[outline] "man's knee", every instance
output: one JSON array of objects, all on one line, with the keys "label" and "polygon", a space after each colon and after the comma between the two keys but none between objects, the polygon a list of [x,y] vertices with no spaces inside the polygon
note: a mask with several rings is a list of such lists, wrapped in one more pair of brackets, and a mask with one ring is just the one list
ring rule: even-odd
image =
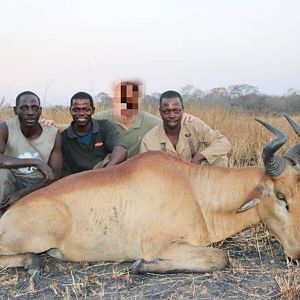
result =
[{"label": "man's knee", "polygon": [[223,167],[228,167],[229,163],[228,158],[222,158],[220,157],[216,159],[212,165],[212,166]]}]

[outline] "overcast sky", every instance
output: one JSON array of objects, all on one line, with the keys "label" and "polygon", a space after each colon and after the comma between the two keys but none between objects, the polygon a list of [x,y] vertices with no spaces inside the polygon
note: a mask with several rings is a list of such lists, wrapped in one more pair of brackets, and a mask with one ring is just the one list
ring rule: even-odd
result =
[{"label": "overcast sky", "polygon": [[145,93],[160,92],[169,89],[178,90],[189,83],[203,90],[235,84],[245,83],[257,86],[261,92],[272,94],[285,94],[289,88],[300,89],[300,1],[296,0],[160,0],[143,1],[131,0],[110,1],[48,0],[0,0],[0,99],[14,100],[16,95],[23,90],[31,90],[38,93],[45,104],[66,104],[74,93],[80,90],[86,91],[94,95],[101,91],[111,94],[112,83],[121,79],[140,79],[145,83]]}]

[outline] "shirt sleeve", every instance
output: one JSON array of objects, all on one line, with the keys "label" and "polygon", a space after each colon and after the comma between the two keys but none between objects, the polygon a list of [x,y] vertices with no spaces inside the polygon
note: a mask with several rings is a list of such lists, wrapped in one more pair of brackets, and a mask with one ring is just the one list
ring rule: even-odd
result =
[{"label": "shirt sleeve", "polygon": [[140,145],[140,153],[146,152],[149,151],[147,144],[145,139],[143,138]]},{"label": "shirt sleeve", "polygon": [[232,149],[231,144],[227,138],[217,130],[212,129],[212,128],[203,122],[199,119],[195,119],[195,129],[196,129],[199,140],[207,146],[201,153],[204,155],[209,164],[215,163],[213,162],[220,157],[226,157],[231,150]]},{"label": "shirt sleeve", "polygon": [[122,136],[117,129],[117,127],[110,121],[109,120],[105,120],[99,127],[103,129],[104,137],[104,142],[107,148],[112,152],[114,147],[117,146],[122,146],[127,149],[127,146],[124,141]]}]

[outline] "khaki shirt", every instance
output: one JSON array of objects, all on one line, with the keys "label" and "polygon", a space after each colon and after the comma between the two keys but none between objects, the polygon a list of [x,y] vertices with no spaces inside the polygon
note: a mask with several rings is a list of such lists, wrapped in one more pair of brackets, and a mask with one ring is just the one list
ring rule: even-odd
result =
[{"label": "khaki shirt", "polygon": [[208,164],[218,166],[228,166],[228,158],[227,156],[230,152],[232,148],[228,139],[218,131],[213,129],[198,118],[194,117],[188,124],[184,125],[183,120],[181,123],[181,128],[177,145],[175,149],[165,132],[163,124],[157,126],[147,133],[142,140],[141,145],[140,152],[145,152],[149,150],[161,150],[178,156],[190,162],[194,153],[199,152],[207,159]]},{"label": "khaki shirt", "polygon": [[93,119],[107,119],[115,124],[119,132],[123,136],[124,141],[128,148],[128,158],[133,156],[139,154],[140,148],[140,144],[142,139],[147,132],[157,125],[162,123],[162,120],[155,116],[149,113],[145,112],[141,112],[137,115],[135,120],[133,126],[126,130],[120,122],[115,114],[113,110],[105,110],[107,111],[98,112],[93,115]]}]

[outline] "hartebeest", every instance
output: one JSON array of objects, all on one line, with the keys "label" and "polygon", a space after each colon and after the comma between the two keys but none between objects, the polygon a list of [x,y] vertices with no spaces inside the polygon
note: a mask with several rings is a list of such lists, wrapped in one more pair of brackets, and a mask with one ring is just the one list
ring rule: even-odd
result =
[{"label": "hartebeest", "polygon": [[113,168],[84,172],[67,177],[27,196],[6,211],[0,220],[0,263],[1,267],[24,266],[32,274],[39,264],[39,256],[34,253],[46,252],[51,256],[67,261],[113,261],[138,260],[134,265],[134,273],[151,272],[204,272],[222,269],[228,264],[228,258],[224,251],[205,246],[224,239],[249,226],[263,222],[271,229],[281,243],[287,255],[294,259],[300,257],[300,235],[299,144],[288,150],[282,158],[274,154],[287,140],[286,134],[266,123],[259,121],[267,128],[276,135],[276,139],[265,146],[263,156],[265,168],[259,167],[229,168],[198,166],[161,152],[151,152],[145,153]]}]

